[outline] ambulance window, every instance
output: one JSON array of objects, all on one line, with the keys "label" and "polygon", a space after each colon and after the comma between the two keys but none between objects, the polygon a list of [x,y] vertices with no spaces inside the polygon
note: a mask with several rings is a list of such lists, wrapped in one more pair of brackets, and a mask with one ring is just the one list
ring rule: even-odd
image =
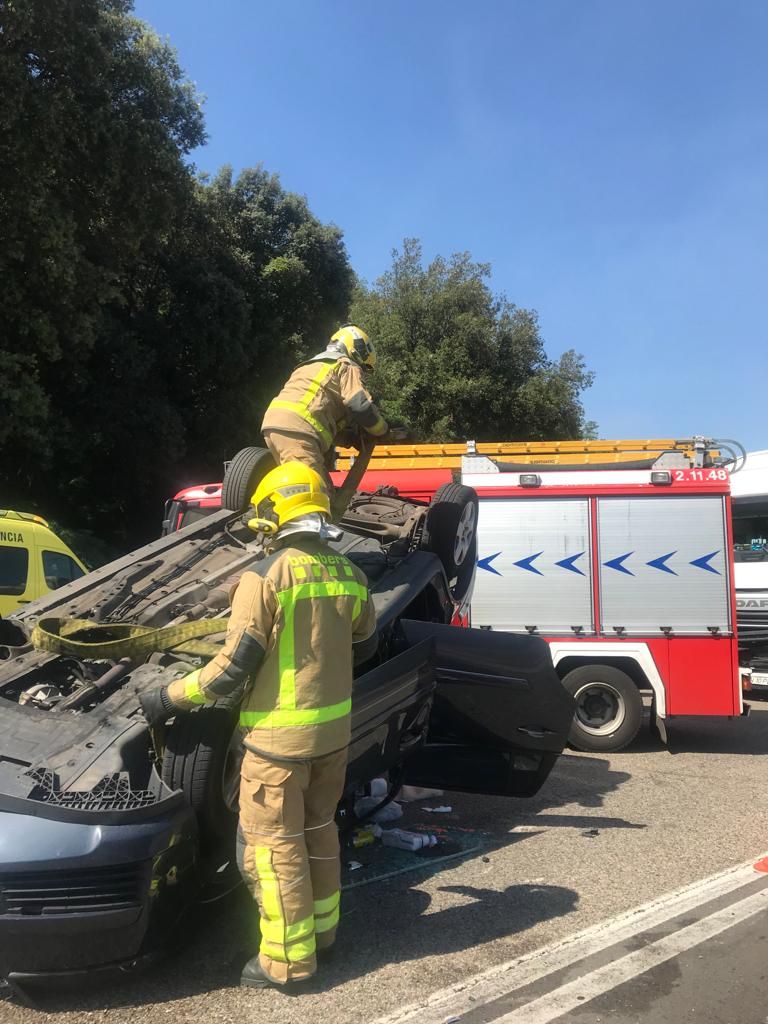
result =
[{"label": "ambulance window", "polygon": [[48,587],[54,590],[84,575],[83,571],[72,558],[63,553],[58,552],[42,551],[44,577]]},{"label": "ambulance window", "polygon": [[0,545],[0,595],[11,596],[18,596],[24,593],[27,585],[29,554],[27,548],[11,547]]}]

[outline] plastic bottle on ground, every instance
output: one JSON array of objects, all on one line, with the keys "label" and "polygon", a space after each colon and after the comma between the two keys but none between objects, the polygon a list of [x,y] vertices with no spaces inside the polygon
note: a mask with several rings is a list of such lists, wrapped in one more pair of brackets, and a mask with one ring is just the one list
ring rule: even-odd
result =
[{"label": "plastic bottle on ground", "polygon": [[437,845],[438,840],[435,836],[424,833],[416,833],[398,829],[390,829],[382,833],[382,842],[385,846],[413,852],[423,848]]}]

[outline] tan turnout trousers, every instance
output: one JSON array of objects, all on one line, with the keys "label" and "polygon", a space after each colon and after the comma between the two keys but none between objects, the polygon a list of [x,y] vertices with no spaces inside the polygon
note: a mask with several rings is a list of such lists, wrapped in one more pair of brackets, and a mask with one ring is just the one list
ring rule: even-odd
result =
[{"label": "tan turnout trousers", "polygon": [[325,482],[329,495],[333,497],[335,490],[329,472],[334,454],[334,448],[324,453],[318,438],[304,434],[266,430],[264,434],[265,443],[278,466],[294,461],[300,462],[315,470]]},{"label": "tan turnout trousers", "polygon": [[316,972],[316,950],[330,947],[334,941],[339,918],[340,886],[340,856],[338,835],[334,815],[343,790],[348,752],[344,750],[310,760],[280,761],[246,751],[242,766],[240,800],[240,825],[245,842],[242,870],[247,885],[259,903],[261,932],[260,963],[265,972],[279,984],[307,978]]}]

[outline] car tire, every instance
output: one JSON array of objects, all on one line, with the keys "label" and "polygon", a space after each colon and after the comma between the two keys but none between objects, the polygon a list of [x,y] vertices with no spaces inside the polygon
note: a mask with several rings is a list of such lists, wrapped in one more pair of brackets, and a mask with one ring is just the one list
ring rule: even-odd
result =
[{"label": "car tire", "polygon": [[626,673],[612,666],[597,664],[580,666],[567,673],[562,680],[563,685],[576,701],[576,708],[569,736],[569,744],[577,750],[596,752],[615,752],[624,748],[634,740],[641,726],[643,717],[643,705],[641,693],[635,683]]},{"label": "car tire", "polygon": [[[219,848],[223,844],[229,845],[234,839],[237,822],[236,800],[239,789],[239,734],[236,729],[239,710],[239,700],[224,698],[211,705],[177,715],[167,732],[161,771],[162,780],[170,789],[183,791],[196,815],[203,849]],[[230,791],[225,795],[225,785]]]},{"label": "car tire", "polygon": [[235,512],[243,512],[249,507],[250,499],[258,484],[267,472],[275,467],[274,459],[267,449],[259,447],[248,447],[237,452],[226,469],[222,486],[222,507]]},{"label": "car tire", "polygon": [[436,554],[442,562],[451,587],[451,594],[455,601],[462,601],[468,592],[474,575],[477,553],[478,498],[474,489],[463,485],[451,483],[442,485],[436,492],[427,511],[421,547]]}]

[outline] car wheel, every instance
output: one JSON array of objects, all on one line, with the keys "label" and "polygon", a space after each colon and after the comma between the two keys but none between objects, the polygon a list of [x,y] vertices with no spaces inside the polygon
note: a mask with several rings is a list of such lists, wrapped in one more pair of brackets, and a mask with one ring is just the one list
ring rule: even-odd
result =
[{"label": "car wheel", "polygon": [[203,848],[210,848],[232,843],[236,831],[242,749],[237,725],[240,701],[224,698],[212,705],[177,715],[167,734],[161,772],[163,782],[170,788],[184,792],[197,817]]},{"label": "car wheel", "polygon": [[611,666],[595,664],[579,667],[566,674],[562,681],[564,687],[574,697],[576,704],[574,719],[569,735],[569,744],[577,750],[599,752],[614,752],[622,749],[634,740],[642,723],[643,707],[641,694],[634,682],[627,674]]},{"label": "car wheel", "polygon": [[249,507],[250,499],[258,484],[267,472],[275,467],[274,459],[268,450],[260,447],[249,447],[240,450],[230,462],[226,470],[222,486],[222,507],[237,512],[243,512]]},{"label": "car wheel", "polygon": [[436,554],[441,559],[449,581],[453,598],[459,602],[467,595],[473,577],[477,555],[478,498],[475,491],[469,487],[453,483],[443,485],[437,490],[427,511],[422,544],[423,548]]}]

